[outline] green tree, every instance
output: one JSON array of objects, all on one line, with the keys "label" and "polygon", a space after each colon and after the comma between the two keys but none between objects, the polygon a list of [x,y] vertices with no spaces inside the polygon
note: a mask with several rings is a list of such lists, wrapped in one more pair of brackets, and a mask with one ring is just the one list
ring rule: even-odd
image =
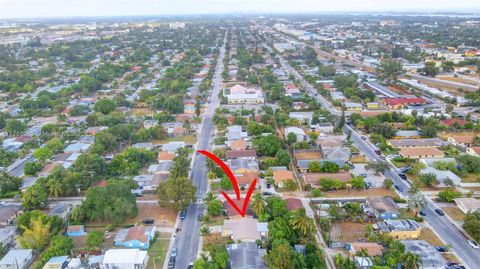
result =
[{"label": "green tree", "polygon": [[48,243],[50,235],[50,223],[45,224],[39,219],[32,219],[29,227],[23,226],[21,227],[23,231],[22,235],[17,236],[17,240],[22,248],[31,249],[43,249]]},{"label": "green tree", "polygon": [[420,181],[426,186],[432,187],[438,185],[438,181],[436,178],[435,174],[431,173],[420,174]]},{"label": "green tree", "polygon": [[46,147],[40,147],[42,148],[38,148],[33,152],[33,156],[38,160],[41,162],[44,162],[52,157],[54,153],[50,148]]},{"label": "green tree", "polygon": [[14,177],[5,172],[1,172],[3,173],[0,173],[0,197],[10,197],[17,193],[22,184],[22,179],[20,178]]},{"label": "green tree", "polygon": [[366,187],[365,183],[362,177],[358,176],[354,177],[353,177],[351,181],[351,185],[353,189],[359,189],[357,190],[363,189],[367,188]]},{"label": "green tree", "polygon": [[398,78],[398,76],[402,74],[404,72],[402,64],[398,61],[394,59],[390,58],[385,58],[387,59],[382,60],[380,64],[377,68],[377,73],[379,76],[380,80],[385,80],[389,83],[396,82]]},{"label": "green tree", "polygon": [[324,161],[322,165],[321,170],[322,172],[331,173],[335,173],[339,171],[340,169],[339,165],[336,163],[328,161]]},{"label": "green tree", "polygon": [[117,107],[116,103],[112,100],[104,98],[96,102],[94,109],[97,112],[99,112],[105,115],[110,113],[114,111]]},{"label": "green tree", "polygon": [[289,154],[286,150],[282,149],[279,149],[275,155],[276,165],[281,166],[287,166],[290,164],[291,160],[291,158]]},{"label": "green tree", "polygon": [[410,194],[410,198],[407,201],[409,210],[414,212],[414,213],[416,217],[420,209],[427,207],[427,201],[424,195],[419,192],[411,195]]},{"label": "green tree", "polygon": [[37,161],[32,161],[34,162],[29,162],[25,163],[24,169],[24,173],[27,175],[34,175],[39,172],[40,172],[42,168],[42,164],[41,163]]},{"label": "green tree", "polygon": [[104,238],[104,233],[100,231],[92,231],[88,233],[87,238],[87,249],[91,251],[100,249],[102,245]]},{"label": "green tree", "polygon": [[439,71],[434,62],[427,62],[426,61],[425,66],[422,71],[426,76],[435,77],[438,73]]},{"label": "green tree", "polygon": [[446,188],[446,189],[438,193],[438,197],[443,201],[448,202],[454,202],[454,199],[459,198],[463,196],[462,193],[453,188]]},{"label": "green tree", "polygon": [[321,165],[319,161],[312,161],[308,164],[308,168],[309,172],[320,172],[322,169]]},{"label": "green tree", "polygon": [[302,236],[303,238],[307,239],[312,236],[313,233],[315,229],[314,226],[312,219],[309,218],[306,214],[306,212],[304,208],[300,208],[296,210],[295,210],[291,216],[290,219],[290,224],[294,230],[299,232]]},{"label": "green tree", "polygon": [[210,202],[207,207],[207,211],[209,215],[214,216],[218,216],[222,213],[223,205],[220,200],[215,200],[211,202]]},{"label": "green tree", "polygon": [[27,210],[38,209],[42,209],[45,204],[48,198],[48,193],[46,188],[42,183],[38,182],[37,182],[26,190],[23,194],[21,202],[23,208]]},{"label": "green tree", "polygon": [[294,252],[292,248],[286,240],[275,240],[272,244],[272,248],[265,257],[265,260],[269,268],[276,269],[288,269],[295,268],[294,261]]},{"label": "green tree", "polygon": [[196,189],[193,185],[191,180],[186,177],[182,177],[178,178],[173,177],[168,179],[168,180],[159,184],[157,191],[159,198],[159,202],[162,207],[172,206],[177,211],[185,210],[189,204],[195,201],[195,195]]},{"label": "green tree", "polygon": [[265,212],[266,208],[266,202],[261,194],[262,193],[255,193],[252,198],[251,206],[256,216],[258,217],[262,216]]},{"label": "green tree", "polygon": [[477,242],[480,241],[480,212],[476,210],[476,212],[469,213],[465,215],[463,227],[465,231],[473,237]]},{"label": "green tree", "polygon": [[28,126],[24,123],[20,121],[15,119],[11,119],[6,122],[5,129],[6,132],[12,135],[16,135],[21,134],[26,131],[27,127]]},{"label": "green tree", "polygon": [[256,149],[258,154],[262,155],[271,156],[275,156],[276,153],[281,149],[283,149],[283,143],[281,139],[275,135],[271,134],[270,135],[264,136],[259,137],[254,139],[253,144]]}]

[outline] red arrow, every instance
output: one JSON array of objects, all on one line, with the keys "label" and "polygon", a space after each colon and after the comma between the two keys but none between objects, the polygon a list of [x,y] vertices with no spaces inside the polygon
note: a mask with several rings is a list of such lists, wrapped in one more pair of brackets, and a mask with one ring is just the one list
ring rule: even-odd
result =
[{"label": "red arrow", "polygon": [[[198,150],[198,152],[206,156],[218,164],[227,175],[233,186],[236,194],[237,201],[240,201],[240,192],[239,187],[234,175],[230,169],[222,160],[212,153],[204,150]],[[242,217],[245,217],[246,212],[248,203],[251,196],[254,190],[256,185],[257,179],[254,179],[249,189],[243,202],[242,209],[240,209],[234,201],[222,190],[222,194],[225,198]]]}]

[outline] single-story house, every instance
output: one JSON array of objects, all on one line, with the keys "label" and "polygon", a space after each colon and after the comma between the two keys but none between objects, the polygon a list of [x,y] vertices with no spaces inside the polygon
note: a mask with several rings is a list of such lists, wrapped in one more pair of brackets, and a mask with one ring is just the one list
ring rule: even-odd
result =
[{"label": "single-story house", "polygon": [[159,163],[150,165],[147,170],[149,174],[164,173],[169,173],[169,171],[173,164],[173,161],[164,161]]},{"label": "single-story house", "polygon": [[314,130],[322,134],[330,134],[334,132],[334,128],[336,128],[330,123],[319,123],[315,125],[311,125],[312,130]]},{"label": "single-story house", "polygon": [[5,251],[6,250],[7,250],[11,244],[12,246],[14,242],[15,244],[16,228],[18,227],[14,226],[10,225],[11,226],[6,226],[2,228],[0,228],[0,245],[2,245]]},{"label": "single-story house", "polygon": [[292,172],[293,171],[285,170],[274,170],[273,173],[273,178],[275,182],[275,183],[279,188],[283,188],[283,183],[288,180],[294,180],[294,176]]},{"label": "single-story house", "polygon": [[65,268],[64,265],[68,264],[66,263],[69,256],[53,256],[55,257],[51,257],[43,267],[42,269],[60,269]]},{"label": "single-story house", "polygon": [[341,147],[346,139],[346,135],[329,135],[327,136],[319,136],[317,139],[317,145],[321,147],[320,148],[324,149],[329,148]]},{"label": "single-story house", "polygon": [[313,116],[313,112],[290,112],[289,114],[289,118],[294,119],[296,119],[303,123],[305,122],[308,124],[310,124],[312,120]]},{"label": "single-story house", "polygon": [[377,243],[371,242],[355,242],[347,244],[349,247],[349,252],[353,255],[360,251],[365,250],[367,251],[367,255],[370,257],[378,256],[382,255],[384,248],[383,246]]},{"label": "single-story house", "polygon": [[376,196],[372,197],[367,197],[366,202],[364,205],[364,209],[367,215],[372,215],[380,219],[395,219],[400,217],[400,210],[397,204],[392,197],[386,196]]},{"label": "single-story house", "polygon": [[23,211],[22,212],[22,207],[19,205],[10,204],[6,204],[4,205],[0,205],[0,225],[6,226],[7,225],[12,224],[16,217],[18,217]]},{"label": "single-story house", "polygon": [[408,219],[390,220],[387,219],[381,222],[377,222],[376,225],[381,232],[388,233],[393,238],[401,240],[416,239],[419,237],[421,231],[421,227],[416,221]]},{"label": "single-story house", "polygon": [[469,147],[466,149],[466,153],[472,156],[480,157],[480,146],[472,146],[474,147]]},{"label": "single-story house", "polygon": [[247,159],[228,159],[227,163],[233,173],[243,174],[244,173],[251,173],[258,172],[259,170],[259,165],[257,160]]},{"label": "single-story house", "polygon": [[50,210],[48,214],[50,216],[57,216],[61,218],[61,219],[65,221],[67,218],[72,209],[72,206],[68,204],[58,204],[50,208]]},{"label": "single-story house", "polygon": [[122,246],[128,248],[134,248],[145,249],[145,250],[149,248],[150,241],[153,240],[155,233],[155,226],[148,226],[138,225],[131,228],[124,229],[120,229],[117,234],[114,240],[114,246]]},{"label": "single-story house", "polygon": [[427,167],[425,168],[420,170],[420,174],[434,174],[436,178],[439,182],[441,186],[445,186],[445,181],[448,179],[452,180],[452,181],[455,186],[459,186],[461,183],[461,178],[454,173],[448,170],[440,170],[433,167]]},{"label": "single-story house", "polygon": [[238,139],[240,140],[235,140],[230,142],[230,148],[235,151],[236,150],[246,150],[247,148],[247,141],[242,139]]},{"label": "single-story house", "polygon": [[[226,200],[223,204],[223,208],[227,216],[232,219],[232,218],[240,216],[240,215],[231,204],[227,201]],[[233,200],[237,207],[241,209],[243,206],[244,198],[240,198],[240,200],[235,199]],[[248,204],[247,207],[247,209],[245,213],[245,216],[253,216],[254,214],[250,206],[250,204]]]},{"label": "single-story house", "polygon": [[363,108],[362,104],[353,102],[344,102],[343,104],[347,112],[348,111],[361,111]]},{"label": "single-story house", "polygon": [[409,106],[421,105],[426,103],[426,100],[422,98],[412,97],[399,97],[397,98],[386,98],[382,99],[383,104],[385,104],[388,108],[393,109],[401,109],[406,107]]},{"label": "single-story house", "polygon": [[475,198],[456,198],[454,200],[458,208],[465,214],[474,212],[479,211],[480,211],[480,200]]},{"label": "single-story house", "polygon": [[67,146],[64,150],[65,153],[78,153],[85,152],[89,149],[92,144],[89,143],[77,142]]},{"label": "single-story house", "polygon": [[366,257],[356,256],[354,258],[355,265],[360,269],[369,269],[373,268],[374,263],[370,257]]},{"label": "single-story house", "polygon": [[415,130],[398,130],[395,135],[396,138],[405,139],[413,139],[418,138],[421,136],[419,131]]},{"label": "single-story house", "polygon": [[439,147],[447,145],[448,143],[438,138],[426,138],[424,139],[398,139],[388,140],[387,143],[388,144],[398,149],[399,148],[413,148],[420,147],[418,148],[429,147]]},{"label": "single-story house", "polygon": [[307,140],[307,137],[303,129],[302,129],[298,127],[286,127],[284,131],[285,131],[285,136],[288,137],[288,134],[293,133],[296,137],[296,141],[298,142]]},{"label": "single-story house", "polygon": [[236,174],[235,176],[237,183],[241,189],[248,189],[254,180],[257,179],[257,183],[256,188],[258,188],[260,184],[258,183],[259,177],[258,172],[248,172],[250,173]]},{"label": "single-story house", "polygon": [[227,245],[227,249],[230,256],[230,269],[266,269],[268,268],[263,258],[266,254],[266,250],[258,248],[257,244],[252,242],[246,242],[242,243],[236,244],[231,244]]},{"label": "single-story house", "polygon": [[132,145],[133,148],[149,150],[151,150],[155,147],[154,146],[151,142],[143,142],[141,143],[136,143]]},{"label": "single-story house", "polygon": [[162,151],[173,153],[176,153],[178,149],[182,148],[186,146],[185,142],[179,141],[173,141],[175,142],[171,142],[164,144],[162,144]]},{"label": "single-story house", "polygon": [[64,235],[71,237],[75,237],[84,236],[86,233],[83,225],[69,225],[67,228],[66,234]]},{"label": "single-story house", "polygon": [[[250,217],[243,218],[237,218],[224,221],[223,229],[222,232],[222,236],[229,237],[235,241],[250,242],[254,242],[261,239],[266,237],[267,233],[263,229],[265,225],[259,225],[258,220]],[[264,233],[263,238],[259,229],[260,227],[263,233]],[[267,230],[268,233],[268,227]]]},{"label": "single-story house", "polygon": [[419,256],[420,258],[420,269],[442,269],[447,268],[447,264],[445,260],[439,251],[433,246],[427,242],[423,240],[402,240],[401,243],[405,245],[405,250]]},{"label": "single-story house", "polygon": [[250,149],[252,150],[227,150],[225,153],[225,157],[228,159],[255,159],[257,156],[256,150]]},{"label": "single-story house", "polygon": [[447,138],[447,139],[452,145],[457,146],[468,147],[472,146],[474,136],[472,135],[453,135]]},{"label": "single-story house", "polygon": [[101,268],[110,268],[133,269],[143,269],[147,266],[149,258],[147,251],[143,251],[139,249],[110,249],[105,252],[101,266]]},{"label": "single-story house", "polygon": [[0,268],[5,269],[13,268],[18,269],[25,269],[29,268],[30,265],[34,258],[32,249],[11,249],[0,261]]},{"label": "single-story house", "polygon": [[[332,148],[322,148],[322,152],[324,156],[326,161],[333,160],[342,160],[343,162],[347,162],[350,158],[351,154],[350,149],[345,147],[334,147]],[[331,161],[334,162],[336,161]]]},{"label": "single-story house", "polygon": [[415,159],[426,158],[440,158],[444,157],[444,155],[443,151],[433,147],[425,147],[423,148],[401,148],[399,151],[399,155],[405,158],[411,158]]},{"label": "single-story house", "polygon": [[160,162],[165,162],[172,161],[176,156],[176,154],[174,153],[162,151],[160,151],[157,156],[157,160],[160,164]]}]

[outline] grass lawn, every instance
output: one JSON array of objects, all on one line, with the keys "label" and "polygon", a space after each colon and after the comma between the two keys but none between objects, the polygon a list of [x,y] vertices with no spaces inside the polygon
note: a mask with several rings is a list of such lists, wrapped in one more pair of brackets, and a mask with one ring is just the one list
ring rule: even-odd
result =
[{"label": "grass lawn", "polygon": [[441,246],[446,244],[429,228],[425,227],[423,227],[421,231],[420,235],[418,239],[427,241],[429,243],[434,246]]},{"label": "grass lawn", "polygon": [[447,207],[443,207],[442,210],[451,218],[455,221],[463,221],[465,215],[461,210],[454,206],[449,206]]},{"label": "grass lawn", "polygon": [[223,225],[224,223],[224,221],[225,217],[223,216],[218,216],[216,217],[210,217],[211,223],[210,222],[209,226],[216,226]]},{"label": "grass lawn", "polygon": [[351,157],[351,162],[354,163],[366,163],[368,162],[366,158],[364,157],[366,156],[357,156],[352,158]]},{"label": "grass lawn", "polygon": [[406,208],[400,208],[400,218],[405,219],[411,219],[415,217],[415,215],[413,211],[410,211]]},{"label": "grass lawn", "polygon": [[344,189],[335,191],[330,191],[322,192],[322,196],[326,197],[327,198],[348,197],[360,197],[381,196],[388,196],[397,197],[398,195],[392,189],[376,188],[375,189],[355,190],[351,190],[353,189],[348,190]]},{"label": "grass lawn", "polygon": [[148,262],[147,269],[162,268],[163,268],[163,264],[165,259],[166,253],[168,250],[169,240],[161,239],[157,239],[150,247],[148,251],[148,254],[150,258]]},{"label": "grass lawn", "polygon": [[480,182],[480,175],[472,173],[467,174],[466,176],[462,177],[461,181],[465,183],[475,183]]},{"label": "grass lawn", "polygon": [[365,234],[367,223],[357,223],[343,222],[333,224],[330,232],[331,239],[335,241],[342,241],[347,243],[350,242],[357,242],[359,238],[365,238]]}]

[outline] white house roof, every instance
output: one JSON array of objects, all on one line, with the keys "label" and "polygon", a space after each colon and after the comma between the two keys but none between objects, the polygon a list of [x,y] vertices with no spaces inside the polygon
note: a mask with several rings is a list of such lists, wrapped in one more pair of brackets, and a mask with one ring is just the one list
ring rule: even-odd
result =
[{"label": "white house roof", "polygon": [[104,264],[143,264],[144,261],[147,256],[147,251],[142,251],[138,249],[110,249],[105,252],[103,263]]},{"label": "white house roof", "polygon": [[12,250],[11,250],[4,256],[2,260],[0,260],[0,265],[12,265],[17,263],[17,261],[23,261],[28,259],[32,254],[32,249],[14,249]]}]

